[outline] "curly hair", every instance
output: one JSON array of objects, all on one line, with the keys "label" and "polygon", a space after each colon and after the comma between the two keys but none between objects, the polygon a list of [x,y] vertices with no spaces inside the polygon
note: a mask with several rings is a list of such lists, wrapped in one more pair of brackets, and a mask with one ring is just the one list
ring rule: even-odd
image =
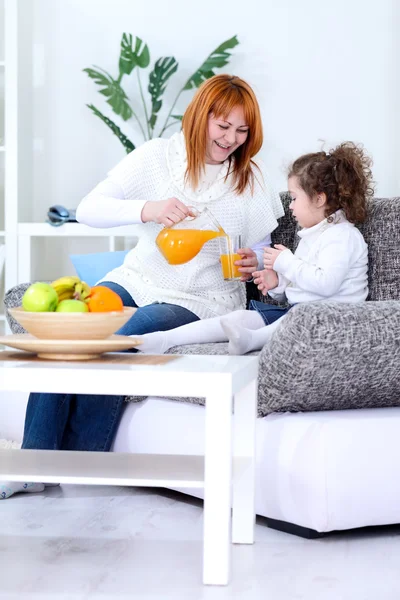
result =
[{"label": "curly hair", "polygon": [[321,193],[325,193],[327,202],[325,214],[327,218],[338,210],[342,208],[348,221],[354,223],[363,223],[366,218],[366,200],[374,194],[374,184],[371,171],[372,159],[366,155],[362,146],[349,142],[344,142],[328,152],[320,152],[303,155],[294,162],[289,170],[288,177],[296,177],[300,186],[311,199]]}]

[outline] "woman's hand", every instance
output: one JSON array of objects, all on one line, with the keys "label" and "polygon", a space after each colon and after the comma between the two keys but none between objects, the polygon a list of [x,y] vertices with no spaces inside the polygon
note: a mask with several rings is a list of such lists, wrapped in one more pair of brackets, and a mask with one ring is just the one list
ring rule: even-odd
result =
[{"label": "woman's hand", "polygon": [[268,291],[278,286],[279,281],[277,273],[271,269],[266,270],[253,272],[254,282],[262,293],[263,295],[267,295]]},{"label": "woman's hand", "polygon": [[143,207],[141,217],[143,223],[150,222],[154,222],[158,224],[162,224],[168,227],[181,221],[192,214],[189,208],[175,197],[173,197],[166,200],[156,201],[148,201]]},{"label": "woman's hand", "polygon": [[265,269],[273,269],[275,261],[281,252],[282,252],[288,249],[285,246],[278,244],[273,246],[275,248],[269,247],[264,248],[264,258],[263,260]]},{"label": "woman's hand", "polygon": [[252,278],[252,274],[258,266],[258,257],[252,249],[248,248],[238,249],[237,253],[242,257],[242,258],[234,263],[236,266],[240,267],[239,271],[244,274],[241,277],[240,281],[245,282]]}]

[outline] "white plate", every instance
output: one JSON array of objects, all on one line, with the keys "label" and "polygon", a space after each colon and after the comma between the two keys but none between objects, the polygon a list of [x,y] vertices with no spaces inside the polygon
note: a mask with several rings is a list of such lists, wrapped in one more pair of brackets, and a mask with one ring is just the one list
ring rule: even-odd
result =
[{"label": "white plate", "polygon": [[113,335],[105,339],[97,340],[65,340],[39,339],[29,334],[13,334],[15,335],[0,336],[0,343],[10,347],[36,354],[40,357],[53,360],[85,360],[95,358],[104,353],[109,352],[125,350],[135,347],[141,343],[139,340],[127,336]]}]

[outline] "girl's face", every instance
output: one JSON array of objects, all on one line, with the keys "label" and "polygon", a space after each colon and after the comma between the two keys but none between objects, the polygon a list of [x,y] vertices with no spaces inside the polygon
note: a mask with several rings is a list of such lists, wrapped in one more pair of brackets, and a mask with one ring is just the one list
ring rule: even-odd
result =
[{"label": "girl's face", "polygon": [[288,183],[288,187],[292,200],[289,207],[293,215],[301,227],[306,228],[312,227],[325,219],[325,209],[326,201],[325,194],[318,194],[315,199],[311,199],[299,185],[297,177],[294,176],[289,178]]},{"label": "girl's face", "polygon": [[222,163],[240,146],[245,142],[248,136],[249,128],[244,118],[243,108],[239,106],[232,109],[228,116],[216,118],[212,113],[208,118],[208,130],[205,162],[208,164],[217,164]]}]

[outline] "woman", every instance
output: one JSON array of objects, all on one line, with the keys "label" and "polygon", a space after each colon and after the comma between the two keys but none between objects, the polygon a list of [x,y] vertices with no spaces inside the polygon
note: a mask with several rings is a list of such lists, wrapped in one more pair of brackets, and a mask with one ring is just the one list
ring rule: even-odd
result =
[{"label": "woman", "polygon": [[[262,125],[258,103],[250,86],[240,78],[220,74],[209,79],[200,87],[184,114],[181,132],[168,139],[155,139],[147,142],[123,159],[97,187],[82,201],[77,210],[77,221],[96,227],[110,227],[137,223],[141,229],[138,244],[127,256],[123,265],[109,273],[101,283],[118,292],[126,306],[139,306],[138,310],[118,334],[136,335],[174,328],[201,319],[224,315],[245,307],[245,286],[239,281],[223,281],[217,241],[212,241],[190,262],[177,266],[169,265],[158,251],[154,240],[162,227],[177,223],[189,215],[191,205],[200,211],[207,206],[229,235],[242,234],[246,247],[240,250],[242,282],[250,278],[252,272],[262,267],[262,248],[270,243],[270,236],[283,212],[279,198],[271,189],[262,165],[252,160],[263,144]],[[109,451],[124,408],[124,396],[102,396],[31,394],[26,415],[22,448]],[[7,483],[0,487],[0,497],[6,498],[18,491],[43,491],[43,484]]]}]

